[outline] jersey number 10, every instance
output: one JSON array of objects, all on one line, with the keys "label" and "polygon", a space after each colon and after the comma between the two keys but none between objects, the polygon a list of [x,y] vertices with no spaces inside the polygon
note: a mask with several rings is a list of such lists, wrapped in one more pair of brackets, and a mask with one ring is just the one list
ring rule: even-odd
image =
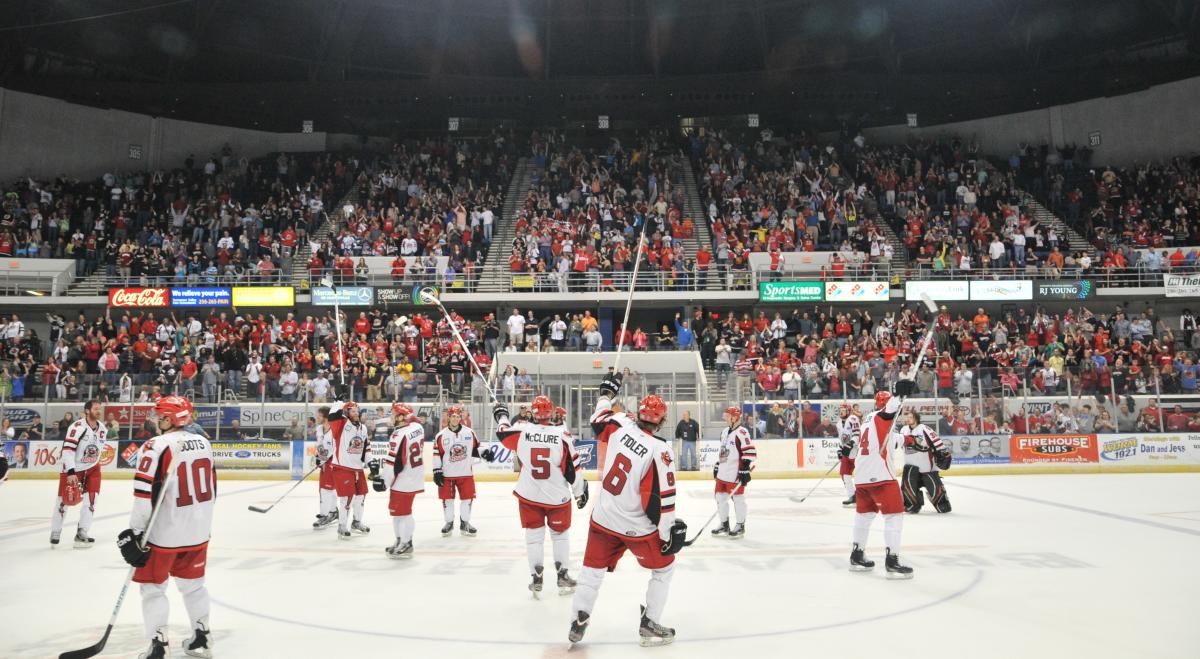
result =
[{"label": "jersey number 10", "polygon": [[[211,462],[207,457],[193,461],[181,463],[177,471],[179,496],[176,501],[176,507],[184,507],[189,506],[196,502],[207,502],[215,496],[215,475]],[[193,490],[195,494],[194,501],[192,494]],[[190,471],[190,483],[188,477]]]}]

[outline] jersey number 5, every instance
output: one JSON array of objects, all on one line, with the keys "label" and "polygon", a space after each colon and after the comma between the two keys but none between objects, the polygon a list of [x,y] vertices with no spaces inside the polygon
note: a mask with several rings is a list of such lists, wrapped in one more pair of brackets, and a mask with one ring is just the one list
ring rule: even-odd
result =
[{"label": "jersey number 5", "polygon": [[614,495],[620,495],[627,481],[632,465],[631,460],[626,456],[622,454],[617,454],[612,467],[603,479],[603,488],[610,493]]},{"label": "jersey number 5", "polygon": [[550,448],[539,447],[541,448],[532,448],[530,452],[530,463],[532,470],[531,474],[534,479],[539,480],[549,479],[551,472],[551,464],[549,460]]}]

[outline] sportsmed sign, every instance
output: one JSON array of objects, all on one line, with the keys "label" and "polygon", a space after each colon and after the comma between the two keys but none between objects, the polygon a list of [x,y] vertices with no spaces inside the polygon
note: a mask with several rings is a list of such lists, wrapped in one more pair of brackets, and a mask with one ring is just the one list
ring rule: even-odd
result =
[{"label": "sportsmed sign", "polygon": [[825,291],[825,284],[821,282],[759,282],[759,302],[817,302],[824,301]]}]

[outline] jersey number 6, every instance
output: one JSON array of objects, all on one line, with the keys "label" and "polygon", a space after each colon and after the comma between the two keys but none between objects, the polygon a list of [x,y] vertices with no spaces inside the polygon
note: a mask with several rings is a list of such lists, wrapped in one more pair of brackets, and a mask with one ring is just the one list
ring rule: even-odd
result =
[{"label": "jersey number 6", "polygon": [[621,454],[617,454],[614,460],[614,464],[604,478],[603,484],[603,488],[610,493],[614,495],[620,495],[627,481],[632,465],[631,460],[626,456]]}]

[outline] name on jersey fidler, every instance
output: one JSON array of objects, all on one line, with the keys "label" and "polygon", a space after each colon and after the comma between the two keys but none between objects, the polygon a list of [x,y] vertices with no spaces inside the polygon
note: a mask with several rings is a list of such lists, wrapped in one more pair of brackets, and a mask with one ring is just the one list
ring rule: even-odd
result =
[{"label": "name on jersey fidler", "polygon": [[825,285],[821,282],[759,282],[759,301],[764,302],[801,302],[824,301],[825,297]]},{"label": "name on jersey fidler", "polygon": [[648,448],[645,446],[637,442],[633,437],[626,435],[623,439],[623,444],[632,451],[639,457],[644,457],[648,452]]}]

